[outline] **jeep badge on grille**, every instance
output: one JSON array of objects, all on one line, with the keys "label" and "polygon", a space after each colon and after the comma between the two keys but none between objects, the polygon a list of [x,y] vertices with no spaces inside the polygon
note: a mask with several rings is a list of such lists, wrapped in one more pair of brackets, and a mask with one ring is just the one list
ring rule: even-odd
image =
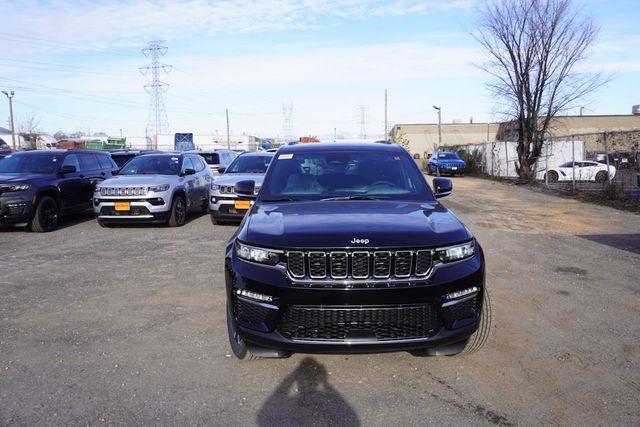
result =
[{"label": "jeep badge on grille", "polygon": [[351,244],[367,244],[369,243],[369,239],[362,239],[354,238],[351,240]]}]

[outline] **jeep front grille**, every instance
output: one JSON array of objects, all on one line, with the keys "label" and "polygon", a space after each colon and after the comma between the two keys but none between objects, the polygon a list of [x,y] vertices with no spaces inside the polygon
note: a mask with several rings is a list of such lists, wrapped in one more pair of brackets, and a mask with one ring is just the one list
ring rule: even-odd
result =
[{"label": "jeep front grille", "polygon": [[100,187],[100,194],[103,196],[145,196],[148,192],[148,187]]},{"label": "jeep front grille", "polygon": [[381,250],[375,251],[353,250],[349,251],[339,250],[288,251],[286,255],[288,272],[293,279],[307,279],[376,279],[422,277],[426,276],[431,272],[433,264],[433,251],[428,249],[418,250]]}]

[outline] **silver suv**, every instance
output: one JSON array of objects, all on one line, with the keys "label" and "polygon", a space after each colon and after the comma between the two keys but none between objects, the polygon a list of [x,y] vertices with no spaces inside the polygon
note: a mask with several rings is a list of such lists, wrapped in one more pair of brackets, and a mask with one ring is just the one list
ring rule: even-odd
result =
[{"label": "silver suv", "polygon": [[235,193],[234,187],[237,182],[245,180],[254,180],[256,195],[261,186],[268,167],[273,157],[273,153],[261,152],[254,152],[241,154],[224,170],[222,175],[216,177],[211,185],[209,210],[213,224],[221,224],[227,221],[241,221],[251,204],[249,200],[240,200]]},{"label": "silver suv", "polygon": [[103,226],[118,222],[142,222],[165,223],[174,227],[185,224],[187,210],[193,207],[200,207],[206,214],[209,197],[209,189],[214,176],[203,159],[196,154],[178,153],[158,153],[139,156],[129,161],[115,176],[100,183],[96,188],[94,195],[94,208],[99,224]]}]

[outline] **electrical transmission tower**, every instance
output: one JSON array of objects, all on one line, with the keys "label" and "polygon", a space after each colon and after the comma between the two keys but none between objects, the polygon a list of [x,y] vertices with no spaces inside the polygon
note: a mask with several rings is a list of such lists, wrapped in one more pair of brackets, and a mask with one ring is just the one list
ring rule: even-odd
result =
[{"label": "electrical transmission tower", "polygon": [[360,131],[360,135],[361,139],[365,139],[367,138],[366,131],[366,111],[367,107],[365,106],[361,106],[359,107],[360,115],[360,126],[361,130]]},{"label": "electrical transmission tower", "polygon": [[170,85],[160,80],[161,73],[168,74],[171,70],[173,66],[160,62],[160,58],[166,55],[168,49],[164,44],[163,40],[149,41],[148,46],[141,50],[144,56],[150,58],[151,62],[144,66],[139,68],[142,75],[150,75],[151,79],[148,83],[144,85],[144,89],[151,95],[150,104],[149,115],[147,127],[147,135],[150,131],[154,133],[156,149],[157,147],[157,136],[160,134],[169,134],[169,125],[164,102],[163,95]]},{"label": "electrical transmission tower", "polygon": [[290,103],[287,107],[287,105],[283,103],[282,111],[283,115],[283,137],[286,143],[287,142],[291,141],[293,137],[293,124],[292,120],[293,108],[293,103]]}]

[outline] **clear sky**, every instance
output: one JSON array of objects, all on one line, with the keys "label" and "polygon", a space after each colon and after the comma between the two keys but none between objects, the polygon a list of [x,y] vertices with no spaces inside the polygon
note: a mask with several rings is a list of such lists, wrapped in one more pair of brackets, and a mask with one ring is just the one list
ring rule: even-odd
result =
[{"label": "clear sky", "polygon": [[[159,0],[102,1],[0,0],[0,88],[16,90],[14,109],[17,126],[31,116],[37,118],[43,131],[103,131],[113,135],[144,136],[150,96],[142,89],[147,79],[137,71],[147,60],[140,52],[148,40],[164,39],[169,50],[163,60],[174,68],[163,80],[170,84],[165,101],[171,132],[225,133],[225,108],[229,108],[232,134],[248,133],[265,137],[282,135],[283,122],[282,105],[292,103],[294,134],[332,137],[335,127],[339,135],[352,138],[360,133],[360,106],[365,106],[366,131],[369,136],[382,135],[384,88],[389,90],[389,123],[433,122],[438,120],[432,105],[441,105],[444,122],[498,120],[484,84],[487,76],[473,65],[482,61],[483,53],[468,32],[473,31],[479,2],[471,0],[413,1],[321,0],[235,1],[189,0],[178,2]],[[582,0],[585,12],[594,15],[602,29],[586,68],[610,73],[611,81],[582,104],[586,107],[585,114],[630,114],[632,104],[640,104],[640,11],[636,0]],[[8,107],[5,99],[0,99],[0,126],[7,127]]]}]

